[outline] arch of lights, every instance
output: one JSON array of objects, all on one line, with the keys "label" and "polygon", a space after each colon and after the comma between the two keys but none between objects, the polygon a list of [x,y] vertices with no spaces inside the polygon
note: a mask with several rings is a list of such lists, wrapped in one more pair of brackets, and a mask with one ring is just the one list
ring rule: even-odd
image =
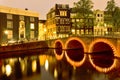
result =
[{"label": "arch of lights", "polygon": [[61,60],[63,58],[64,54],[64,49],[63,51],[64,47],[63,42],[60,40],[56,40],[54,44],[54,48],[56,48],[56,44],[59,42],[62,46],[62,50],[61,48],[62,52],[61,55],[59,55],[56,53],[56,49],[54,49],[54,53],[57,60]]},{"label": "arch of lights", "polygon": [[[73,61],[72,58],[71,60],[67,54],[66,50],[65,52],[65,56],[68,62],[72,65],[76,67],[80,66],[84,63],[86,58],[86,54],[84,54],[84,56],[82,60],[80,61]],[[65,45],[65,49],[67,49],[67,47],[68,43],[72,40],[75,40],[82,44],[82,46],[84,50],[84,52],[88,51],[86,49],[86,47],[83,41],[76,37],[71,37],[73,38],[69,38],[66,42]]]},{"label": "arch of lights", "polygon": [[[111,47],[112,51],[113,49],[113,54],[116,55],[117,51],[115,47],[111,42],[106,39],[98,39],[94,41],[90,44],[89,49],[89,53],[92,53],[92,49],[96,43],[101,42],[105,43],[106,44]],[[93,67],[100,72],[105,72],[106,73],[110,71],[117,66],[116,65],[117,60],[115,58],[113,63],[110,67],[106,68],[103,68],[98,66],[93,63],[95,62],[93,62],[91,57],[93,56],[89,55],[89,60]]]}]

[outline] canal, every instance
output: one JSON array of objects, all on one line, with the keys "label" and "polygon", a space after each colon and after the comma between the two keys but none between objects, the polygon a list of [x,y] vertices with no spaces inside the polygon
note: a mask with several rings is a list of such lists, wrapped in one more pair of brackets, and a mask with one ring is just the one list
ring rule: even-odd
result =
[{"label": "canal", "polygon": [[[106,73],[97,71],[90,63],[87,59],[84,64],[81,66],[77,67],[73,66],[68,62],[67,61],[65,56],[65,54],[61,60],[57,60],[54,54],[53,48],[52,50],[48,50],[45,54],[41,54],[42,52],[38,52],[40,53],[39,55],[37,50],[37,55],[36,52],[35,51],[33,52],[31,56],[22,56],[12,57],[0,59],[0,80],[120,80],[120,69],[114,69]],[[99,62],[98,60],[95,62]],[[34,54],[35,52],[35,55],[32,55]],[[113,60],[113,59],[114,58],[110,59]],[[108,62],[108,63],[112,64],[109,62]],[[101,65],[103,64],[98,64]],[[103,61],[102,63],[104,63]]]}]

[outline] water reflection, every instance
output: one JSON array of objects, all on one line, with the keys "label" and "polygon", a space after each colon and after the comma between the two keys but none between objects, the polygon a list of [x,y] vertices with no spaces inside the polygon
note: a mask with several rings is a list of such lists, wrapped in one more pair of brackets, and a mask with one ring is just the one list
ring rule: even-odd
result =
[{"label": "water reflection", "polygon": [[68,63],[65,57],[61,60],[56,60],[55,56],[53,55],[36,55],[32,56],[29,56],[13,58],[9,58],[0,60],[0,80],[120,80],[120,69],[115,69],[112,71],[108,73],[101,73],[94,69],[92,65],[91,65],[89,61],[86,61],[82,66],[78,67],[73,66]]}]

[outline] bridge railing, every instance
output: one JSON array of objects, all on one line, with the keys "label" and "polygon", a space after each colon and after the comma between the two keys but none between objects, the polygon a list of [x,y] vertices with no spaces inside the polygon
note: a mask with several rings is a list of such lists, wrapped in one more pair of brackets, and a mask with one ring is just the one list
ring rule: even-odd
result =
[{"label": "bridge railing", "polygon": [[72,33],[68,35],[70,36],[58,37],[51,39],[48,38],[44,40],[49,40],[62,39],[60,38],[64,39],[62,38],[75,37],[96,37],[109,38],[120,38],[120,32],[106,32],[102,33],[101,31],[101,34],[96,34],[93,32],[94,33],[90,33],[86,34],[87,33],[81,34],[72,34]]},{"label": "bridge railing", "polygon": [[100,37],[113,38],[120,38],[120,32],[108,32],[110,33],[103,32],[105,33],[97,34],[94,33],[90,34],[92,33],[88,34],[90,33],[86,34],[72,34],[68,37],[73,36],[86,37]]}]

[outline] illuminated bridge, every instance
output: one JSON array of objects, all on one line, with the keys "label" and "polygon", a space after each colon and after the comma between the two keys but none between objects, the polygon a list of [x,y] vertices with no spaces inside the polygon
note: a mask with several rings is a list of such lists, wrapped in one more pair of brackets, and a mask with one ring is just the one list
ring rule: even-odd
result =
[{"label": "illuminated bridge", "polygon": [[6,46],[0,47],[0,58],[14,57],[21,56],[29,55],[33,55],[33,54],[35,50],[36,54],[43,54],[47,53],[48,48],[49,49],[53,49],[56,59],[61,60],[62,60],[64,56],[68,62],[73,66],[78,67],[82,66],[86,61],[89,61],[92,66],[97,70],[101,72],[108,72],[116,68],[119,68],[120,60],[120,37],[114,36],[93,36],[86,35],[82,36],[71,36],[69,37],[56,39],[52,40],[40,41],[28,43],[20,44],[16,45]]},{"label": "illuminated bridge", "polygon": [[93,67],[97,70],[101,72],[108,72],[117,67],[119,67],[118,63],[119,65],[120,63],[119,64],[120,56],[120,37],[116,36],[93,36],[85,35],[87,36],[83,35],[85,36],[73,36],[66,38],[59,39],[53,40],[49,40],[48,43],[49,47],[54,48],[55,48],[54,51],[56,58],[59,60],[63,59],[63,56],[65,56],[65,57],[70,64],[74,66],[78,67],[82,65],[86,62],[86,60],[90,62]]}]

